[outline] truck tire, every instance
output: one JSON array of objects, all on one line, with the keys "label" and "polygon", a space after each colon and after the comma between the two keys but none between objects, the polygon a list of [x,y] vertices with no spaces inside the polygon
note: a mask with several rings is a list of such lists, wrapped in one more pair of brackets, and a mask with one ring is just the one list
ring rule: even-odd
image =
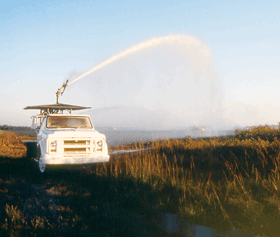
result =
[{"label": "truck tire", "polygon": [[40,173],[44,173],[46,169],[46,164],[44,163],[43,162],[41,158],[42,158],[41,149],[39,145],[38,144],[37,151],[38,166]]},{"label": "truck tire", "polygon": [[46,169],[46,167],[45,163],[43,163],[41,158],[40,156],[38,163],[39,167],[39,171],[42,173],[44,173]]}]

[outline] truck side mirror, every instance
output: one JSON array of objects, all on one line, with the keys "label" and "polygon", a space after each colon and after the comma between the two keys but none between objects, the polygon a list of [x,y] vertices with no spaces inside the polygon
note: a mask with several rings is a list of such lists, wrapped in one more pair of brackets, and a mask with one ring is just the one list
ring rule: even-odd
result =
[{"label": "truck side mirror", "polygon": [[39,128],[38,119],[38,117],[36,116],[32,116],[31,118],[32,120],[31,129],[35,129]]}]

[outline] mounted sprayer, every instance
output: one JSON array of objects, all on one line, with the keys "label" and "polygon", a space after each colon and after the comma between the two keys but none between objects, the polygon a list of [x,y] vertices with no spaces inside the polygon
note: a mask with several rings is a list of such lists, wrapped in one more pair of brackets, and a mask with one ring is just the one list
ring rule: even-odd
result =
[{"label": "mounted sprayer", "polygon": [[57,90],[56,94],[57,100],[56,99],[56,104],[59,104],[59,97],[61,94],[62,96],[65,90],[68,85],[68,81],[70,80],[67,80],[62,86],[62,87]]}]

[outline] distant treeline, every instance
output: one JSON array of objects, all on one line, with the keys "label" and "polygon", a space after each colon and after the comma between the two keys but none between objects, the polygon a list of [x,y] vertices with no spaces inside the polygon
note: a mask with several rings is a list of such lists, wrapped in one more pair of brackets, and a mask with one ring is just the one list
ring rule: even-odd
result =
[{"label": "distant treeline", "polygon": [[21,136],[25,136],[25,135],[27,136],[36,137],[36,131],[27,126],[18,126],[4,125],[0,125],[0,130],[11,131]]}]

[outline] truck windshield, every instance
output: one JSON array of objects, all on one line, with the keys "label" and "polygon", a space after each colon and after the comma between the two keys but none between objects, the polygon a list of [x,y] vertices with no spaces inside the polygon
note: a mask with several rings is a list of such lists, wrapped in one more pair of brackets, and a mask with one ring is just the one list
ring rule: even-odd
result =
[{"label": "truck windshield", "polygon": [[47,128],[76,128],[91,129],[92,127],[91,121],[90,121],[89,117],[79,116],[49,116],[47,119]]}]

